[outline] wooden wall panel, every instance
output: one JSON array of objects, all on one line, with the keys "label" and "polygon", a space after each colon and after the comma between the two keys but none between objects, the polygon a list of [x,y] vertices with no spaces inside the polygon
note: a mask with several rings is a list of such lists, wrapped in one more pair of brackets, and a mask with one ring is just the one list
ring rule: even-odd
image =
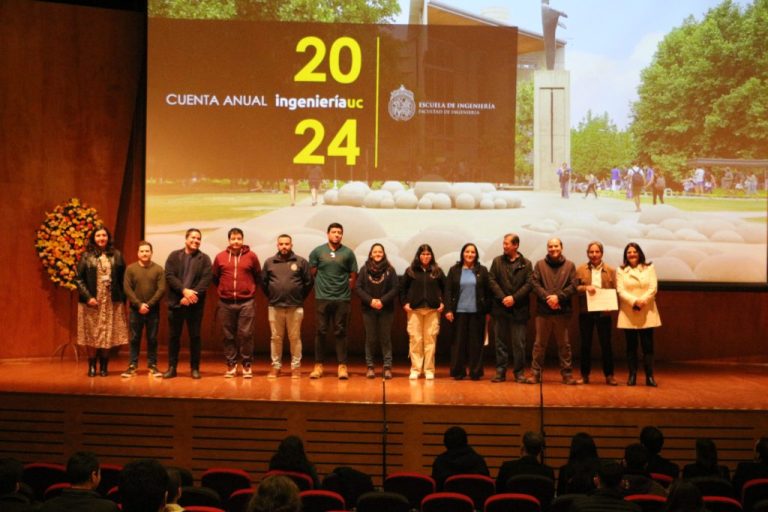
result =
[{"label": "wooden wall panel", "polygon": [[[59,344],[72,340],[76,326],[76,299],[74,294],[53,286],[44,274],[34,250],[34,234],[46,210],[74,195],[96,206],[109,226],[117,226],[118,244],[130,262],[135,258],[135,245],[142,233],[143,211],[143,97],[146,21],[140,13],[23,0],[0,1],[0,123],[0,181],[4,194],[0,212],[6,221],[6,243],[2,252],[0,302],[13,305],[0,309],[0,323],[4,328],[4,342],[0,344],[0,358],[47,357]],[[667,360],[765,358],[764,333],[768,328],[768,293],[743,291],[733,292],[664,291],[658,298],[664,325],[657,333],[657,358]],[[215,300],[210,300],[203,328],[204,348],[220,353],[220,336],[214,318]],[[357,306],[350,327],[351,353],[363,353],[363,334]],[[262,300],[262,312],[257,321],[257,349],[262,356],[268,352],[268,329]],[[400,358],[408,352],[402,313],[396,316],[394,346]],[[310,301],[303,331],[306,357],[311,360],[314,313]],[[617,357],[623,358],[623,336],[614,330]],[[164,319],[161,325],[161,347],[165,347],[166,329]],[[444,332],[439,349],[443,355],[448,339]],[[574,319],[571,339],[578,338]],[[491,349],[485,355],[492,360]]]},{"label": "wooden wall panel", "polygon": [[[161,399],[29,394],[0,394],[0,455],[15,457],[25,462],[36,461],[64,462],[74,450],[94,450],[104,462],[123,464],[133,458],[154,457],[166,464],[190,468],[197,479],[209,467],[236,467],[248,471],[256,482],[267,471],[268,463],[280,440],[291,433],[300,436],[321,477],[339,466],[353,466],[371,475],[378,486],[382,481],[382,405],[308,402],[232,401],[201,399]],[[546,462],[559,468],[567,459],[571,437],[578,432],[588,431],[595,439],[601,457],[620,459],[627,444],[637,441],[643,425],[658,425],[666,435],[664,454],[681,465],[693,461],[695,438],[708,437],[717,442],[721,462],[734,469],[738,461],[751,460],[755,440],[768,431],[768,416],[762,411],[561,408],[546,408],[544,429],[547,436]],[[430,472],[434,457],[443,451],[442,434],[451,425],[461,425],[468,431],[470,443],[485,457],[493,477],[503,461],[518,458],[522,433],[539,429],[539,409],[523,407],[390,405],[387,410],[388,424],[387,472],[404,471]]]}]

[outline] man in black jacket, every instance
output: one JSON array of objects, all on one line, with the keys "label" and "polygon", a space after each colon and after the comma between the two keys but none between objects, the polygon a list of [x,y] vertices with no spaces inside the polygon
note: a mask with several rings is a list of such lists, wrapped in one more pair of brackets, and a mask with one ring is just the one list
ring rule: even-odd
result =
[{"label": "man in black jacket", "polygon": [[595,492],[588,496],[574,500],[569,512],[640,512],[641,508],[638,504],[624,500],[624,495],[621,488],[623,474],[623,468],[619,463],[613,461],[609,462],[603,462],[600,466],[596,477],[598,488]]},{"label": "man in black jacket", "polygon": [[45,502],[40,510],[42,512],[116,512],[120,510],[113,501],[102,498],[96,491],[101,480],[100,464],[97,458],[93,453],[85,452],[77,452],[69,458],[66,468],[67,479],[72,484],[71,488],[63,490],[62,494]]},{"label": "man in black jacket", "polygon": [[0,511],[5,512],[31,512],[38,509],[31,504],[28,497],[19,492],[23,471],[23,466],[19,461],[10,458],[0,459]]},{"label": "man in black jacket", "polygon": [[732,480],[734,490],[737,496],[741,496],[742,489],[745,483],[750,480],[760,478],[768,478],[768,437],[762,437],[755,443],[755,457],[754,461],[744,462],[739,462]]},{"label": "man in black jacket", "polygon": [[212,279],[212,266],[210,257],[198,249],[201,243],[201,232],[194,227],[186,231],[184,248],[174,251],[168,256],[165,266],[166,280],[168,291],[167,295],[169,308],[168,314],[169,326],[169,367],[162,377],[166,379],[177,377],[177,367],[180,348],[180,341],[183,325],[186,321],[190,343],[191,374],[193,379],[200,379],[201,339],[200,334],[206,293]]},{"label": "man in black jacket", "polygon": [[479,454],[469,445],[466,431],[462,427],[454,426],[446,430],[444,434],[444,444],[446,451],[436,457],[433,463],[432,476],[436,483],[437,490],[441,492],[446,479],[451,476],[461,474],[479,474],[489,476],[489,471],[483,457]]},{"label": "man in black jacket", "polygon": [[530,431],[523,434],[523,442],[521,448],[521,456],[518,460],[504,462],[500,467],[496,482],[496,489],[497,493],[506,492],[506,483],[512,476],[523,475],[539,475],[551,479],[553,483],[552,493],[554,494],[554,469],[539,460],[544,448],[544,438],[542,434]]},{"label": "man in black jacket", "polygon": [[509,347],[511,347],[513,359],[513,369],[515,381],[519,383],[531,383],[530,379],[525,377],[526,355],[526,334],[529,317],[529,297],[532,287],[532,264],[518,250],[520,241],[518,235],[511,233],[505,235],[503,241],[503,254],[494,258],[489,272],[491,293],[494,297],[492,312],[495,323],[496,375],[490,382],[502,382],[506,380],[506,373],[509,362]]}]

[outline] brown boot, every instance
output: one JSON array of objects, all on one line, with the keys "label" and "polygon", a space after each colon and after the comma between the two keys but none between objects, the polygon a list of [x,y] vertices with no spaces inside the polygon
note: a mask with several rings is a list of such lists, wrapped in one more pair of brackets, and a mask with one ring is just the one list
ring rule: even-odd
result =
[{"label": "brown boot", "polygon": [[339,364],[338,367],[337,375],[340,380],[347,380],[349,377],[347,369],[347,366],[343,364]]},{"label": "brown boot", "polygon": [[309,375],[310,379],[319,379],[323,374],[323,365],[320,363],[316,363],[312,371]]}]

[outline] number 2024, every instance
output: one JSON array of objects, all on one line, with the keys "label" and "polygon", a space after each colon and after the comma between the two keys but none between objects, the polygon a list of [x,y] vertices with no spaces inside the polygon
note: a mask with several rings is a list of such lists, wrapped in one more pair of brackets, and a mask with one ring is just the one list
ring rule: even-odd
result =
[{"label": "number 2024", "polygon": [[[328,60],[328,68],[333,80],[342,84],[352,84],[360,75],[362,64],[361,49],[356,40],[345,36],[337,39],[332,43]],[[327,74],[318,70],[326,55],[326,46],[323,40],[314,36],[303,37],[297,44],[296,51],[302,53],[307,52],[309,48],[314,48],[314,54],[294,77],[295,82],[327,82]],[[321,121],[314,119],[304,119],[298,123],[295,129],[295,135],[304,135],[308,130],[313,132],[312,138],[294,158],[293,163],[297,164],[320,165],[325,163],[325,155],[314,153],[323,142],[325,135],[325,128]],[[333,157],[345,157],[347,165],[354,165],[361,149],[357,146],[357,120],[347,119],[328,145],[326,155]],[[341,68],[341,51],[347,49],[350,55],[350,68],[344,72]]]}]

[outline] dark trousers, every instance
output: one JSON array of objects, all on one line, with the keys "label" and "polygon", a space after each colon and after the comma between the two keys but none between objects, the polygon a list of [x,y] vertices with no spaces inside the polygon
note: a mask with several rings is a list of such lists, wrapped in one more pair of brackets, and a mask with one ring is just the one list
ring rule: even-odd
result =
[{"label": "dark trousers", "polygon": [[602,315],[599,311],[579,314],[579,323],[581,343],[580,360],[581,377],[589,377],[591,370],[591,354],[593,334],[596,327],[602,355],[602,366],[603,372],[606,377],[614,374],[614,368],[611,341],[611,315]]},{"label": "dark trousers", "polygon": [[655,187],[652,188],[653,204],[657,204],[657,198],[659,199],[661,204],[664,204],[664,189],[658,189]]},{"label": "dark trousers", "polygon": [[630,374],[636,374],[638,369],[638,353],[637,355],[638,344],[641,345],[644,358],[644,368],[646,376],[653,376],[653,328],[646,329],[625,329],[626,345],[628,366]]},{"label": "dark trousers", "polygon": [[380,345],[383,358],[383,366],[386,368],[392,368],[392,353],[391,330],[394,314],[393,310],[377,310],[379,311],[365,309],[362,314],[365,333],[365,355],[366,365],[370,367],[374,366],[375,350],[377,345]]},{"label": "dark trousers", "polygon": [[495,345],[496,365],[497,373],[505,373],[509,365],[509,349],[511,348],[513,363],[513,369],[515,377],[524,377],[526,362],[526,345],[527,323],[515,322],[512,317],[505,315],[498,315],[495,319]]},{"label": "dark trousers", "polygon": [[483,345],[484,321],[485,315],[481,313],[455,313],[453,323],[454,337],[451,349],[450,376],[455,377],[466,377],[466,367],[469,366],[470,377],[479,378],[483,373],[482,353]]},{"label": "dark trousers", "polygon": [[199,369],[201,356],[201,326],[204,309],[204,299],[200,299],[198,303],[187,306],[173,307],[169,308],[168,316],[169,322],[169,365],[176,367],[178,364],[178,359],[180,348],[180,339],[184,323],[186,323],[188,334],[190,341],[190,363],[191,369]]},{"label": "dark trousers", "polygon": [[235,365],[240,355],[244,366],[250,365],[252,360],[254,343],[253,339],[255,310],[254,299],[242,302],[229,303],[219,300],[217,316],[222,325],[223,335],[224,356],[229,366]]},{"label": "dark trousers", "polygon": [[138,366],[138,362],[142,336],[142,332],[146,329],[147,347],[147,358],[148,366],[152,367],[157,365],[157,354],[158,342],[157,337],[159,322],[159,307],[151,308],[147,314],[141,314],[131,307],[129,315],[130,341],[130,365]]},{"label": "dark trousers", "polygon": [[347,330],[349,318],[350,306],[350,301],[317,299],[316,302],[316,327],[315,350],[315,363],[323,363],[325,358],[325,343],[327,334],[330,326],[335,342],[337,360],[338,364],[347,364]]}]

